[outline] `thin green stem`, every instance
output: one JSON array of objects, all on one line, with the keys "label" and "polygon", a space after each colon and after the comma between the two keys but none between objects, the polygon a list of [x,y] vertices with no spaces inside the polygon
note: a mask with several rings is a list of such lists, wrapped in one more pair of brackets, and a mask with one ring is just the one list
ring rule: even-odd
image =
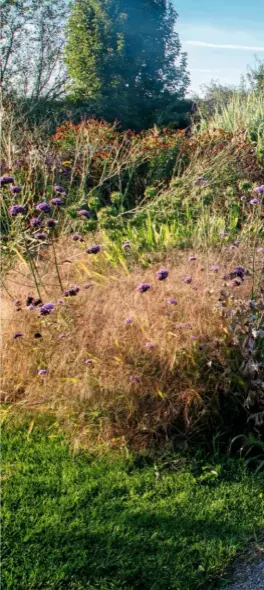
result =
[{"label": "thin green stem", "polygon": [[54,259],[55,264],[56,272],[60,286],[62,292],[64,292],[64,291],[60,275],[59,270],[58,262],[57,259],[56,252],[53,239],[51,239],[52,247],[53,251]]}]

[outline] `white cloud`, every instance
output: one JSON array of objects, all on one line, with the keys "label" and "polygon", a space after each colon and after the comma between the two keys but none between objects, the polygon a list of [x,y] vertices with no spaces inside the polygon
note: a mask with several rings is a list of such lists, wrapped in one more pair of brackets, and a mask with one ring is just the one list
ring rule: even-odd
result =
[{"label": "white cloud", "polygon": [[199,41],[185,41],[185,44],[192,45],[192,46],[207,47],[225,49],[238,50],[251,51],[255,51],[255,52],[259,51],[264,52],[264,46],[247,46],[241,45],[223,44],[211,43]]}]

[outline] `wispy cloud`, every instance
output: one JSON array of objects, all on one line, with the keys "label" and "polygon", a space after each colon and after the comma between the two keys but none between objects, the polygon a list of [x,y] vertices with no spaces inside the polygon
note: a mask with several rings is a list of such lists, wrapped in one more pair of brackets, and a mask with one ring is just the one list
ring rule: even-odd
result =
[{"label": "wispy cloud", "polygon": [[191,45],[193,46],[206,47],[224,49],[238,50],[247,51],[264,52],[264,46],[247,46],[241,45],[223,44],[211,43],[199,41],[185,41],[185,44]]}]

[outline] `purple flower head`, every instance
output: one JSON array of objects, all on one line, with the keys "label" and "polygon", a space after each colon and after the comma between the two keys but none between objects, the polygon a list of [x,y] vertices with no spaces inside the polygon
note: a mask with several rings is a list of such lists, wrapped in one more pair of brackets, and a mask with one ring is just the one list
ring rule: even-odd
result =
[{"label": "purple flower head", "polygon": [[254,198],[250,200],[250,204],[254,205],[259,203],[259,199],[255,198]]},{"label": "purple flower head", "polygon": [[59,193],[64,193],[65,191],[64,187],[63,187],[59,185],[55,185],[54,188],[55,191]]},{"label": "purple flower head", "polygon": [[64,293],[65,297],[76,296],[80,290],[80,287],[78,286],[71,286],[70,288],[64,291]]},{"label": "purple flower head", "polygon": [[88,254],[96,254],[101,251],[102,246],[99,246],[95,244],[89,248],[88,247],[86,251],[87,253]]},{"label": "purple flower head", "polygon": [[90,365],[94,364],[93,363],[93,360],[91,359],[87,359],[85,362],[85,364]]},{"label": "purple flower head", "polygon": [[62,199],[58,197],[54,197],[56,198],[51,199],[51,204],[55,206],[59,206],[57,207],[63,206],[63,204],[64,204]]},{"label": "purple flower head", "polygon": [[260,185],[262,186],[257,186],[259,187],[254,188],[254,192],[258,193],[259,194],[264,194],[264,185]]},{"label": "purple flower head", "polygon": [[147,343],[146,342],[145,347],[147,350],[152,350],[154,348],[154,344],[152,343]]},{"label": "purple flower head", "polygon": [[50,303],[49,303],[42,305],[40,308],[40,315],[44,316],[49,315],[54,308],[54,304]]},{"label": "purple flower head", "polygon": [[133,322],[132,318],[126,318],[125,320],[125,324],[127,324],[128,325],[133,323]]},{"label": "purple flower head", "polygon": [[57,302],[57,304],[63,304],[64,302],[64,300],[62,299],[58,299]]},{"label": "purple flower head", "polygon": [[17,339],[21,337],[23,337],[23,333],[21,332],[17,332],[13,335],[13,339]]},{"label": "purple flower head", "polygon": [[89,211],[88,211],[84,209],[80,210],[79,210],[75,213],[77,213],[77,215],[84,217],[88,219],[90,219],[91,215],[90,215]]},{"label": "purple flower head", "polygon": [[175,305],[179,304],[177,303],[179,302],[175,299],[171,297],[167,299],[168,303]]},{"label": "purple flower head", "polygon": [[230,274],[230,278],[232,279],[239,278],[243,280],[245,280],[244,279],[246,272],[244,268],[239,266],[238,265]]},{"label": "purple flower head", "polygon": [[131,247],[130,244],[130,240],[129,242],[128,240],[124,242],[123,245],[124,250],[125,249],[129,249]]},{"label": "purple flower head", "polygon": [[15,217],[20,214],[25,214],[26,212],[26,207],[25,207],[22,205],[12,205],[8,210],[9,215],[13,217]]},{"label": "purple flower head", "polygon": [[49,218],[51,219],[47,219],[46,224],[47,227],[50,228],[55,228],[57,224],[57,221],[55,219]]},{"label": "purple flower head", "polygon": [[139,378],[135,376],[130,376],[129,379],[130,383],[135,384],[139,382]]},{"label": "purple flower head", "polygon": [[75,241],[79,241],[80,240],[80,236],[78,234],[74,234],[72,237],[72,240]]},{"label": "purple flower head", "polygon": [[260,247],[262,248],[258,248],[257,252],[260,253],[264,253],[264,247]]},{"label": "purple flower head", "polygon": [[48,372],[48,370],[46,369],[41,369],[38,371],[38,375],[41,376],[45,376]]},{"label": "purple flower head", "polygon": [[41,202],[36,206],[36,210],[40,212],[46,213],[46,214],[51,212],[51,205],[49,203],[45,202]]},{"label": "purple flower head", "polygon": [[189,256],[188,260],[190,261],[194,261],[198,259],[197,258],[196,256]]},{"label": "purple flower head", "polygon": [[28,296],[26,300],[26,305],[32,304],[34,301],[34,297],[32,296]]},{"label": "purple flower head", "polygon": [[35,309],[34,305],[32,303],[28,305],[27,308],[27,309],[32,311],[33,310]]},{"label": "purple flower head", "polygon": [[14,303],[15,306],[17,307],[21,307],[21,301],[19,300],[15,300]]},{"label": "purple flower head", "polygon": [[192,282],[192,277],[188,276],[189,277],[182,277],[182,279],[181,279],[184,283],[189,284],[193,283]]},{"label": "purple flower head", "polygon": [[48,236],[44,233],[42,232],[38,232],[35,234],[35,238],[41,241],[45,241],[46,240]]},{"label": "purple flower head", "polygon": [[88,283],[84,285],[84,289],[88,289],[92,287],[94,285],[92,283]]},{"label": "purple flower head", "polygon": [[167,278],[169,273],[167,269],[159,269],[161,270],[157,271],[156,276],[158,280],[162,281],[166,279]]},{"label": "purple flower head", "polygon": [[197,337],[193,335],[191,336],[191,340],[196,341],[197,339]]},{"label": "purple flower head", "polygon": [[142,283],[138,285],[137,290],[138,292],[142,293],[146,292],[151,288],[150,284],[146,283]]},{"label": "purple flower head", "polygon": [[32,218],[30,221],[30,226],[34,228],[39,227],[43,226],[42,225],[42,220],[39,218]]},{"label": "purple flower head", "polygon": [[212,272],[216,272],[216,274],[219,270],[219,266],[217,265],[212,265],[210,269]]},{"label": "purple flower head", "polygon": [[14,177],[10,176],[1,176],[0,179],[0,187],[10,184],[12,184],[14,181]]},{"label": "purple flower head", "polygon": [[235,286],[240,286],[242,284],[242,280],[238,279],[240,278],[236,278],[232,281],[232,285]]},{"label": "purple flower head", "polygon": [[10,185],[10,190],[12,194],[16,194],[21,192],[22,190],[22,188],[18,185],[12,185],[11,187]]},{"label": "purple flower head", "polygon": [[67,333],[61,333],[58,337],[59,339],[63,339],[67,337],[69,334]]},{"label": "purple flower head", "polygon": [[227,236],[229,235],[228,232],[220,232],[219,235],[221,238],[229,237]]}]

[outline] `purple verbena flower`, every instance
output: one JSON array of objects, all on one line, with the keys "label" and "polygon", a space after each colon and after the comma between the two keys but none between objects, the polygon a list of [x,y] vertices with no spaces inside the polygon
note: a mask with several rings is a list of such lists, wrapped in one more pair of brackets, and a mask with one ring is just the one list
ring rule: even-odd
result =
[{"label": "purple verbena flower", "polygon": [[193,335],[191,336],[191,340],[196,341],[197,339],[197,337]]},{"label": "purple verbena flower", "polygon": [[88,213],[90,212],[84,209],[76,211],[77,215],[84,217],[88,219],[91,217],[90,213]]},{"label": "purple verbena flower", "polygon": [[254,198],[250,200],[250,204],[255,205],[253,204],[258,204],[259,203],[259,199],[255,198]]},{"label": "purple verbena flower", "polygon": [[54,304],[50,303],[49,303],[42,305],[40,308],[40,315],[44,316],[49,315],[54,308]]},{"label": "purple verbena flower", "polygon": [[123,244],[123,248],[125,249],[129,249],[131,247],[130,243],[131,242],[127,240],[127,242],[126,240]]},{"label": "purple verbena flower", "polygon": [[138,285],[137,290],[138,292],[142,293],[146,292],[151,288],[150,284],[146,283],[142,283]]},{"label": "purple verbena flower", "polygon": [[24,205],[14,205],[9,208],[8,211],[8,212],[10,216],[15,217],[20,214],[25,214],[26,212],[26,207],[22,206]]},{"label": "purple verbena flower", "polygon": [[134,323],[133,322],[132,318],[127,318],[126,317],[125,322],[127,325]]},{"label": "purple verbena flower", "polygon": [[254,188],[254,192],[258,193],[259,194],[264,194],[264,185],[262,185]]},{"label": "purple verbena flower", "polygon": [[188,284],[192,283],[192,277],[188,276],[189,277],[182,277],[181,279],[184,283]]},{"label": "purple verbena flower", "polygon": [[10,190],[12,194],[16,194],[21,192],[22,190],[21,186],[17,185],[12,185],[11,187],[10,185]]},{"label": "purple verbena flower", "polygon": [[188,260],[191,261],[196,261],[197,259],[197,257],[195,256],[189,256]]},{"label": "purple verbena flower", "polygon": [[59,193],[64,193],[65,191],[65,190],[62,186],[58,185],[55,185],[54,188],[55,191]]},{"label": "purple verbena flower", "polygon": [[171,297],[167,299],[168,303],[175,305],[179,304],[177,303],[179,302],[175,299]]},{"label": "purple verbena flower", "polygon": [[47,227],[50,228],[55,228],[57,224],[57,221],[55,219],[49,218],[51,219],[47,219],[46,224]]},{"label": "purple verbena flower", "polygon": [[45,376],[48,372],[48,370],[46,369],[41,369],[38,371],[38,375],[41,376]]},{"label": "purple verbena flower", "polygon": [[51,205],[49,203],[45,202],[41,202],[36,206],[36,210],[43,213],[47,213],[46,214],[51,212]]},{"label": "purple verbena flower", "polygon": [[145,347],[147,350],[152,350],[154,348],[154,344],[152,343],[147,343],[146,342]]},{"label": "purple verbena flower", "polygon": [[35,309],[34,305],[32,303],[28,305],[27,308],[27,309],[31,311]]},{"label": "purple verbena flower", "polygon": [[61,333],[58,337],[59,339],[63,339],[67,337],[69,334],[67,333]]},{"label": "purple verbena flower", "polygon": [[156,276],[158,280],[162,281],[166,279],[167,278],[169,273],[167,269],[159,269],[161,270],[157,271]]},{"label": "purple verbena flower", "polygon": [[14,181],[14,177],[10,176],[5,176],[5,175],[0,177],[0,187],[4,186],[8,184],[12,184]]},{"label": "purple verbena flower", "polygon": [[13,339],[17,339],[21,337],[23,337],[24,334],[21,332],[17,332],[13,335]]},{"label": "purple verbena flower", "polygon": [[244,279],[246,272],[244,268],[239,266],[238,265],[230,274],[230,278],[232,279],[239,278],[243,280],[245,280]]},{"label": "purple verbena flower", "polygon": [[89,254],[96,254],[101,251],[101,246],[99,245],[93,245],[87,249],[86,252]]},{"label": "purple verbena flower", "polygon": [[93,363],[93,360],[91,359],[87,359],[85,362],[85,364],[90,365],[94,364]]},{"label": "purple verbena flower", "polygon": [[48,236],[45,233],[41,232],[37,232],[34,237],[39,240],[42,241],[46,240]]},{"label": "purple verbena flower", "polygon": [[139,378],[135,376],[131,376],[130,375],[129,380],[132,384],[135,384],[139,382]]},{"label": "purple verbena flower", "polygon": [[42,225],[42,220],[39,218],[32,218],[30,221],[30,226],[34,228],[39,227],[43,226]]},{"label": "purple verbena flower", "polygon": [[64,291],[64,293],[65,297],[76,296],[80,290],[80,287],[78,286],[71,286],[70,288]]},{"label": "purple verbena flower", "polygon": [[218,272],[219,270],[219,266],[217,265],[212,265],[210,269],[212,272]]},{"label": "purple verbena flower", "polygon": [[54,197],[56,198],[51,199],[51,201],[50,201],[52,205],[60,207],[60,206],[64,206],[62,205],[64,204],[62,199],[58,197]]}]

